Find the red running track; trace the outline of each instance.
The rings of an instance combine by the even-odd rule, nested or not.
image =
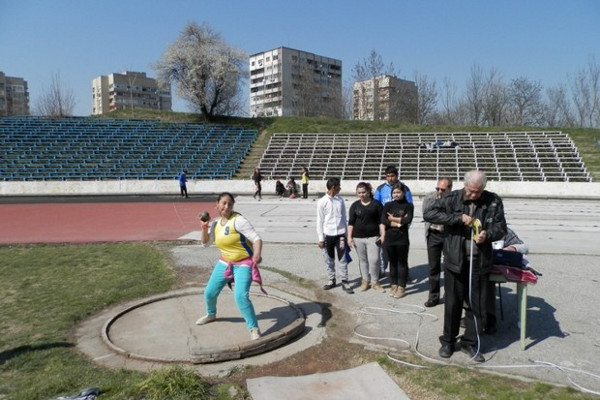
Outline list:
[[[114,203],[20,204],[0,204],[0,244],[35,243],[75,243],[137,241],[154,241],[175,240],[189,232],[199,230],[198,216],[204,209],[214,214],[214,203],[188,202],[112,202]]]

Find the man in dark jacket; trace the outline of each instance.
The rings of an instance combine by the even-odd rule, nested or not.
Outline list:
[[[493,264],[492,242],[502,239],[507,231],[502,200],[497,194],[484,190],[488,179],[482,171],[469,171],[465,176],[463,189],[453,191],[449,194],[437,200],[424,214],[424,221],[445,226],[446,234],[444,247],[445,269],[444,285],[445,293],[444,328],[440,341],[442,345],[438,354],[444,358],[449,358],[459,345],[461,350],[467,353],[474,361],[481,362],[486,361],[481,353],[479,337],[482,330],[482,317],[485,313],[489,271]],[[463,302],[468,305],[466,312],[466,328],[460,343],[457,346],[456,339],[459,333]]]
[[[441,262],[443,247],[445,239],[444,225],[425,222],[425,238],[427,247],[429,270],[429,293],[428,300],[423,304],[427,307],[433,307],[437,305],[440,299],[440,286]],[[426,210],[432,206],[436,199],[439,199],[452,190],[452,180],[446,176],[438,180],[435,192],[431,192],[425,196],[422,206],[423,215]]]

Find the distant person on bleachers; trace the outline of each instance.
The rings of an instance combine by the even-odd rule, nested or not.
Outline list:
[[[187,185],[186,187],[187,179],[187,175],[188,171],[185,169],[180,173],[178,175],[178,179],[180,188],[180,192],[182,197],[188,198]]]
[[[257,199],[257,195],[259,201],[262,200],[262,187],[261,185],[262,177],[260,169],[258,167],[254,169],[254,172],[252,176],[252,180],[254,181],[256,191],[255,191],[254,195],[254,199]]]
[[[280,196],[278,197],[283,197],[285,193],[285,188],[282,182],[278,179],[276,182],[275,187],[276,195]]]
[[[413,202],[410,189],[403,183],[399,181],[398,170],[395,166],[388,166],[385,171],[386,175],[386,182],[378,186],[374,195],[374,199],[380,202],[382,206],[393,200],[392,193],[392,187],[397,183],[401,183],[405,188],[404,197],[408,203],[412,204]],[[381,246],[381,274],[383,275],[387,269],[388,265],[387,253],[386,253]]]
[[[307,199],[308,197],[308,190],[309,178],[310,178],[308,169],[306,167],[302,167],[301,184],[302,182],[302,195],[303,199]]]

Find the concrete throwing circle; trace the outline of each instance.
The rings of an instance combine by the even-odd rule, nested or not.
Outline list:
[[[208,363],[239,359],[263,353],[282,346],[304,332],[305,326],[305,317],[301,309],[284,299],[279,297],[251,292],[251,298],[254,305],[262,335],[261,339],[252,341],[245,323],[235,303],[232,292],[226,287],[218,298],[217,321],[199,327],[194,322],[205,313],[203,289],[199,289],[168,293],[143,300],[132,304],[112,315],[103,325],[101,335],[104,342],[111,350],[127,357],[145,361],[183,363]]]

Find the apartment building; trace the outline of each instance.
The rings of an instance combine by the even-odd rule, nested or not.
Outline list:
[[[94,78],[92,82],[92,112],[94,115],[107,113],[114,110],[121,109],[147,109],[166,110],[171,111],[172,107],[171,90],[170,85],[165,86],[161,86],[156,79],[147,77],[145,72],[137,72],[127,71],[121,74],[119,73],[113,73],[106,76],[104,75]]]
[[[355,120],[384,121],[405,121],[412,122],[416,121],[416,117],[418,90],[415,82],[400,79],[390,75],[381,75],[367,80],[355,82],[353,86],[353,117]]]
[[[285,47],[279,47],[271,50],[251,55],[249,59],[250,85],[250,113],[251,117],[294,116],[322,116],[336,118],[342,117],[342,60],[335,59]]]
[[[0,117],[7,116],[21,116],[30,114],[28,84],[23,78],[6,76],[3,72],[0,71]]]

